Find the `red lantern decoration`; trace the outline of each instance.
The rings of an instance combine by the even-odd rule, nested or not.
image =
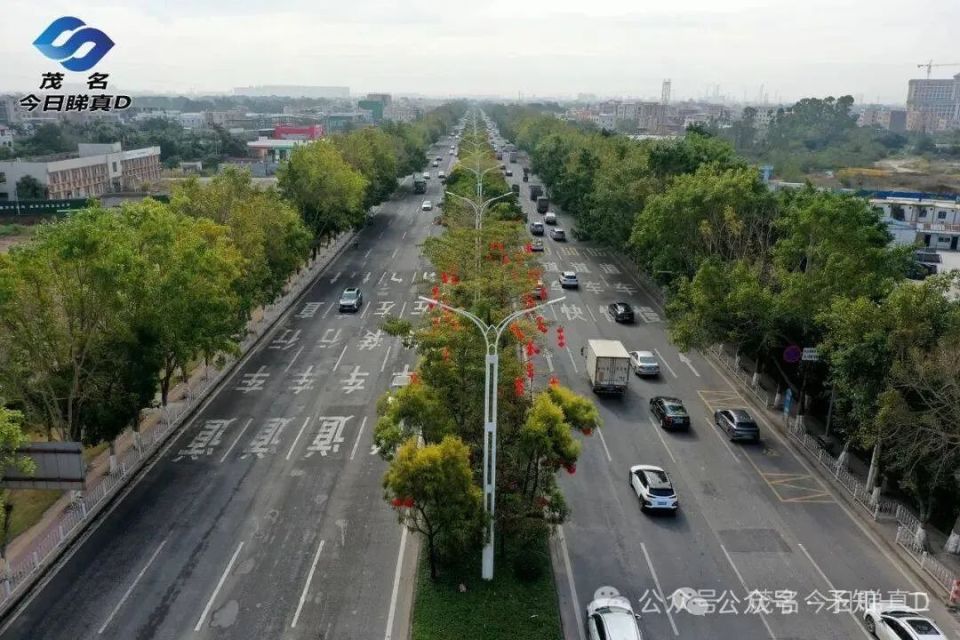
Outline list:
[[[583,428],[582,432],[585,436],[589,436],[592,435],[593,429],[590,427],[587,427]]]
[[[564,331],[562,327],[557,327],[557,339],[559,348],[565,348],[566,344]]]
[[[526,369],[527,377],[532,380],[535,374],[534,366],[532,362],[528,361],[526,364]]]
[[[405,508],[413,508],[414,504],[414,500],[412,497],[408,497],[403,499],[402,504]]]
[[[571,475],[575,474],[576,470],[576,464],[574,463],[568,463],[563,465],[566,471]]]
[[[553,387],[558,386],[559,384],[559,380],[557,376],[555,375],[551,375],[549,379],[549,385]]]
[[[391,501],[391,505],[395,508],[399,508],[403,506],[403,501],[402,499],[398,497],[394,497]]]
[[[436,286],[433,286],[431,291],[432,295],[433,298],[438,300],[440,296],[440,291],[439,286],[434,285]],[[444,276],[445,278],[445,273]]]
[[[525,347],[527,357],[532,357],[535,353],[535,347],[533,343],[532,342],[528,342]]]
[[[517,377],[514,382],[515,390],[517,397],[523,397],[525,392],[525,383],[521,377]]]
[[[536,318],[537,330],[543,333],[547,333],[548,329],[545,323],[545,319],[541,316],[537,316]]]
[[[457,275],[456,274],[452,274],[450,280],[451,280],[451,284],[455,285],[459,283],[459,279]]]
[[[443,272],[441,275],[441,279],[444,284],[447,284],[449,281],[449,277],[447,273]]]
[[[412,372],[410,375],[410,384],[413,385],[419,384],[420,380],[420,375],[416,372]]]
[[[527,243],[524,247],[524,251],[527,253],[531,253],[533,252],[533,248],[531,243]]]

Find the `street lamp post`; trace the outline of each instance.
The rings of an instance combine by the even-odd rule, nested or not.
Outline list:
[[[470,199],[446,190],[445,193],[466,203],[474,210],[475,216],[475,229],[478,233],[476,239],[476,251],[477,271],[479,274],[481,257],[480,252],[480,231],[482,227],[482,217],[487,207],[495,201],[513,194],[511,191],[489,199],[479,204]]]
[[[486,345],[485,364],[484,407],[483,491],[484,495],[484,508],[489,516],[489,527],[482,553],[482,579],[492,581],[494,570],[494,534],[497,418],[497,393],[499,365],[499,340],[503,332],[514,320],[566,299],[561,297],[533,307],[513,312],[495,325],[489,325],[471,312],[447,305],[437,300],[419,295],[419,299],[465,317],[475,324],[483,336]]]

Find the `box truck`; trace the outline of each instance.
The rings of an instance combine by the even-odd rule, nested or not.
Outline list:
[[[623,344],[618,340],[592,339],[587,341],[583,351],[586,359],[587,374],[594,393],[624,394],[630,377],[630,356]]]

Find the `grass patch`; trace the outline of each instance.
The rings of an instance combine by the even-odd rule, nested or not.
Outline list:
[[[9,492],[8,501],[15,506],[12,512],[9,532],[10,540],[32,526],[41,519],[46,510],[58,500],[63,492],[58,490],[17,490]]]
[[[496,559],[495,579],[489,583],[480,579],[480,554],[478,550],[472,559],[457,567],[445,567],[437,582],[431,581],[426,551],[421,548],[412,626],[412,640],[558,640],[562,638],[556,593],[546,540],[543,539],[542,576],[529,584],[519,581],[513,571],[511,554]],[[459,593],[458,586],[462,583],[467,587],[466,593]]]
[[[35,228],[33,225],[27,225],[17,224],[0,224],[0,237],[15,236],[22,236],[33,235]]]

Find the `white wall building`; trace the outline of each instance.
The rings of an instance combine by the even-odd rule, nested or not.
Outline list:
[[[179,122],[183,128],[193,130],[204,129],[207,125],[207,118],[205,112],[197,112],[193,113],[181,113],[179,116]]]
[[[957,251],[960,240],[960,202],[947,200],[924,200],[913,198],[875,198],[870,200],[871,205],[881,210],[885,220],[898,241],[902,244],[911,244],[905,241],[905,224],[913,227],[914,241],[921,246],[935,249]]]
[[[14,134],[12,130],[8,127],[0,125],[0,147],[5,147],[9,149],[12,149],[14,142]]]

